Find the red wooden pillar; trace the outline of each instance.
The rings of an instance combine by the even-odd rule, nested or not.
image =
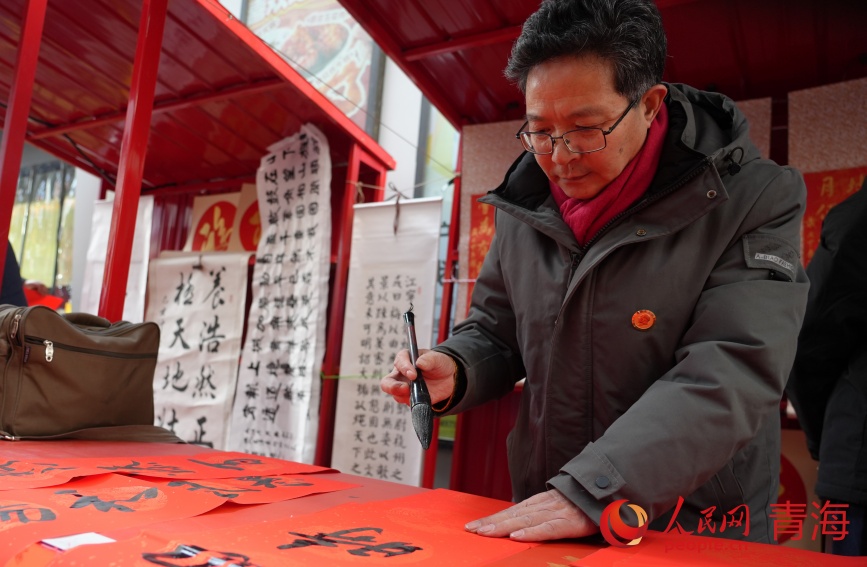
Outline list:
[[[347,171],[339,219],[333,228],[333,232],[336,236],[332,243],[332,263],[335,267],[329,302],[329,312],[325,353],[322,368],[323,375],[329,377],[322,380],[319,423],[314,463],[321,466],[330,466],[332,454],[338,383],[336,378],[339,374],[349,269],[354,208],[363,165],[371,169],[374,177],[373,183],[378,187],[385,187],[386,167],[366,152],[354,142],[350,150]],[[378,191],[374,200],[382,200],[382,192]]]
[[[15,71],[10,91],[9,104],[6,111],[2,137],[0,144],[0,235],[4,240],[8,240],[12,211],[14,204],[31,102],[34,81],[47,5],[47,0],[29,0],[26,7],[19,41]],[[5,266],[7,246],[0,243],[0,267]],[[0,284],[3,277],[2,269],[0,269]]]
[[[457,175],[453,184],[453,190],[446,258],[444,268],[441,307],[437,337],[437,344],[448,338],[452,322],[452,304],[454,289],[454,272],[459,260],[458,243],[459,243],[460,225],[461,174],[462,162],[463,136],[461,137],[456,170]],[[426,450],[423,473],[422,486],[426,488],[433,488],[436,474],[436,467],[439,432],[439,419],[434,421],[433,441],[430,447]]]
[[[112,212],[112,218],[99,309],[99,315],[115,322],[122,318],[126,290],[145,159],[164,27],[167,11],[167,0],[143,0],[125,126],[121,145],[116,194]]]

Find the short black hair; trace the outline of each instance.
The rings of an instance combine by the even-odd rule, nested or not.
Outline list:
[[[520,35],[513,46],[505,74],[524,93],[529,71],[541,63],[560,57],[594,55],[612,63],[615,71],[615,89],[631,101],[638,100],[650,87],[661,82],[667,53],[667,41],[660,14],[652,0],[544,0],[537,11],[525,21]]]

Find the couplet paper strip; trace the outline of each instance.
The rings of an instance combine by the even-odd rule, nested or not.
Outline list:
[[[486,516],[508,507],[510,503],[444,490],[436,490],[409,497],[361,504],[346,504],[323,511],[296,517],[257,523],[254,530],[248,526],[182,534],[162,533],[155,526],[132,540],[69,550],[55,565],[108,565],[114,563],[138,567],[153,567],[152,558],[160,557],[167,564],[187,565],[229,564],[265,567],[338,565],[343,566],[374,566],[429,565],[474,566],[487,564],[527,550],[533,545],[511,541],[507,538],[489,538],[466,532],[463,527],[466,522]],[[176,563],[185,557],[189,563]]]
[[[704,567],[739,567],[749,565],[803,566],[808,567],[819,565],[826,567],[854,567],[863,566],[864,558],[836,556],[778,545],[773,545],[701,536],[650,531],[635,545],[624,548],[606,547],[570,564],[575,567],[615,567],[635,565],[645,567],[661,567],[673,565],[700,565]]]
[[[122,318],[126,321],[138,323],[144,321],[145,297],[150,250],[154,196],[140,196],[137,214]],[[112,214],[113,201],[103,200],[94,203],[91,235],[87,253],[86,268],[82,287],[81,306],[73,306],[75,311],[94,314],[98,313],[108,245]]]
[[[236,389],[250,253],[196,253],[162,257],[151,262],[147,319],[157,323],[161,330],[159,353],[154,379],[155,424],[171,430],[184,441],[218,449],[226,449],[228,445],[228,427]]]
[[[234,450],[311,463],[315,449],[321,386],[320,372],[325,346],[325,333],[330,261],[331,224],[330,196],[331,166],[327,140],[314,126],[304,125],[300,132],[269,148],[270,153],[263,158],[257,173],[258,204],[263,226],[252,281],[252,298],[230,429],[230,447]]]
[[[126,476],[107,474],[75,480],[61,486],[0,492],[0,565],[4,565],[16,553],[31,543],[47,538],[64,536],[84,532],[102,532],[174,519],[191,517],[210,511],[228,500],[207,492],[190,492],[182,488],[169,487]]]
[[[205,252],[222,251],[228,251],[234,229],[240,192],[211,195],[199,195],[193,200],[191,228],[184,249],[186,251],[201,251]]]
[[[0,498],[5,491],[16,489],[37,488],[62,484],[75,477],[79,477],[112,473],[174,479],[212,479],[260,477],[270,475],[294,475],[324,472],[333,470],[323,467],[240,453],[214,452],[185,456],[180,455],[149,457],[42,458],[37,460],[17,459],[5,457],[0,461]]]
[[[227,479],[199,480],[159,480],[155,478],[146,479],[156,484],[185,489],[191,492],[204,491],[238,504],[258,504],[278,502],[315,494],[331,492],[357,487],[358,485],[330,479],[323,475],[288,476],[284,475],[269,475],[265,476],[249,476]]]
[[[380,378],[391,370],[396,353],[409,346],[403,315],[412,306],[415,317],[416,334],[420,348],[431,348],[435,297],[442,198],[355,205],[336,415],[332,466],[345,472],[414,485],[421,483],[423,449],[414,431],[409,407],[397,403],[379,389]]]

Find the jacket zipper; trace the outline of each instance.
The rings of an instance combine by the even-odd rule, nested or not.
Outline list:
[[[569,281],[570,283],[581,260],[593,243],[599,239],[608,229],[622,218],[635,213],[645,208],[654,202],[672,193],[700,174],[714,161],[709,156],[703,159],[703,163],[698,165],[665,189],[638,203],[634,206],[620,213],[611,219],[583,246],[579,246],[578,252],[570,251],[571,262]],[[561,307],[555,320],[555,326],[559,323],[569,297],[567,286],[567,294],[564,298]]]
[[[45,346],[45,358],[46,362],[52,362],[54,357],[54,352],[55,348],[75,352],[125,359],[144,359],[157,357],[157,353],[127,354],[72,346],[36,337],[26,336],[24,342],[32,344],[40,344]]]
[[[623,217],[636,213],[656,201],[670,194],[684,185],[705,170],[713,161],[710,156],[703,158],[702,164],[698,165],[678,180],[665,189],[638,203],[634,206],[620,213],[608,221],[584,246],[580,247],[582,252],[586,252],[594,242],[598,240],[604,233],[608,229]]]

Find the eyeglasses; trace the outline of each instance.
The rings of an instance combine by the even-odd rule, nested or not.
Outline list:
[[[607,135],[611,134],[636,104],[638,100],[631,103],[613,125],[607,130],[591,127],[583,127],[568,131],[560,136],[552,136],[544,132],[532,132],[523,130],[529,123],[525,122],[515,136],[520,140],[527,151],[538,155],[548,155],[553,153],[555,140],[562,139],[567,149],[572,153],[583,154],[601,151],[607,147]]]

